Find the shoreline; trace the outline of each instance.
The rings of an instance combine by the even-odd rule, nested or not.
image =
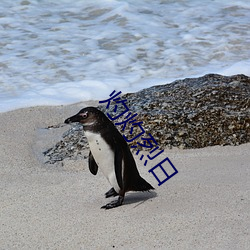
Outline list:
[[[90,174],[87,164],[87,159],[79,160],[64,160],[63,165],[44,165],[37,157],[41,151],[56,142],[61,136],[66,127],[58,129],[46,130],[47,136],[41,130],[48,126],[61,123],[66,118],[78,111],[83,107],[96,104],[96,101],[65,106],[44,106],[21,109],[0,114],[1,138],[0,162],[1,212],[0,244],[3,249],[104,249],[116,248],[121,249],[129,248],[134,249],[142,248],[147,249],[165,249],[166,245],[172,249],[213,249],[247,249],[250,238],[249,233],[249,195],[250,185],[249,181],[250,143],[234,146],[217,146],[198,149],[166,149],[163,155],[169,157],[179,172],[169,180],[160,186],[152,174],[148,173],[150,166],[145,167],[138,157],[134,155],[140,174],[155,187],[155,191],[149,193],[129,192],[125,197],[124,205],[114,209],[105,211],[99,208],[107,202],[103,195],[110,187],[101,172],[94,176]]]

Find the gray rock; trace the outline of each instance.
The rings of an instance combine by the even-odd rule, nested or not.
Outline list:
[[[238,145],[244,143],[250,142],[250,78],[244,75],[237,75],[229,77],[212,74],[197,78],[189,78],[182,80],[178,80],[170,84],[155,86],[142,90],[136,93],[125,94],[120,98],[127,99],[126,104],[132,113],[137,113],[137,121],[143,121],[143,127],[146,132],[142,137],[150,137],[146,134],[151,133],[161,149],[167,148],[177,147],[185,149],[192,148],[199,148],[217,145]],[[65,158],[87,157],[81,155],[84,148],[88,146],[80,125],[72,128],[63,135],[63,139],[52,148],[43,153],[49,158],[48,162],[52,163]],[[102,111],[111,115],[117,115],[117,113],[112,112],[117,104],[118,108],[117,111],[122,112],[123,106],[112,101],[108,111],[105,106],[98,106]],[[116,126],[120,132],[129,138],[131,138],[129,126],[122,132],[122,125]],[[136,142],[144,142],[139,138],[135,140],[129,145],[137,145]],[[122,121],[126,115],[114,122]],[[139,130],[135,128],[134,133]]]

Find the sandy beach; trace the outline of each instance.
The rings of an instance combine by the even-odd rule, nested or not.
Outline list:
[[[87,159],[79,161],[66,160],[61,164],[43,164],[42,152],[56,143],[69,127],[47,130],[46,127],[63,122],[68,117],[74,114],[84,107],[94,103],[86,102],[67,106],[26,108],[0,114],[1,139],[0,162],[0,249],[113,249],[249,249],[250,241],[249,229],[250,225],[250,143],[237,146],[217,146],[194,150],[166,149],[163,155],[169,157],[179,172],[169,180],[160,186],[152,174],[147,172],[152,166],[146,166],[135,156],[139,171],[143,177],[155,187],[155,191],[142,193],[131,192],[126,195],[124,205],[107,211],[99,208],[108,202],[103,195],[110,187],[107,181],[100,171],[95,177],[88,170]]]

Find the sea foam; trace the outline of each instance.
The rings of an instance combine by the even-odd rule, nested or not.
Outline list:
[[[1,79],[0,84],[0,112],[37,105],[54,105],[67,104],[91,99],[95,100],[106,99],[114,89],[124,92],[134,92],[147,87],[160,84],[168,83],[176,79],[200,76],[209,73],[218,73],[226,75],[241,74],[250,75],[250,35],[249,22],[250,4],[243,1],[218,0],[162,1],[158,0],[154,1],[121,1],[109,0],[95,1],[77,0],[73,2],[68,0],[55,2],[50,0],[32,1],[12,1],[2,0],[0,8],[0,33],[1,37],[0,60]]]

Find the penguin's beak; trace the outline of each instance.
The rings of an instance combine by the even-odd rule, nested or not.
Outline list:
[[[78,114],[77,114],[73,116],[68,118],[63,122],[67,124],[68,124],[76,122],[80,122],[81,118]]]

